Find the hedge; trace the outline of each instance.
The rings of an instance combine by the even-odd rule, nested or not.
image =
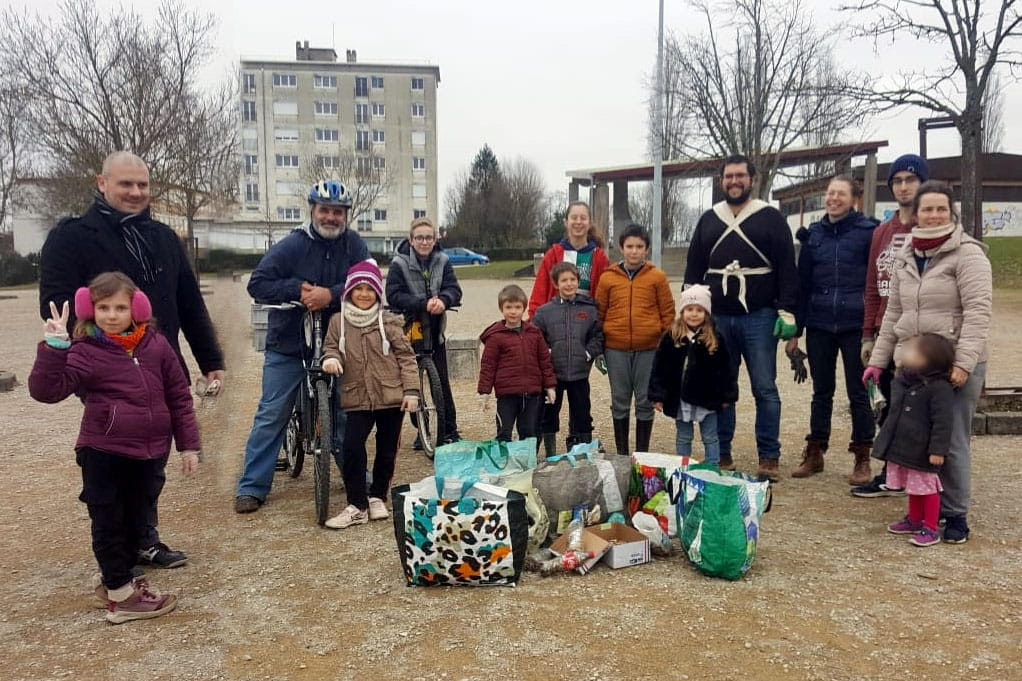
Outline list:
[[[39,253],[32,253],[27,256],[23,256],[16,252],[0,254],[0,286],[16,286],[36,282],[38,275]]]

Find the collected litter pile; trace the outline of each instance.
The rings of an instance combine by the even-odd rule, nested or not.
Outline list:
[[[646,564],[655,556],[671,556],[677,539],[690,562],[707,575],[738,580],[754,563],[762,514],[770,509],[770,483],[677,456],[638,452],[629,457],[604,455],[598,441],[577,445],[568,452],[538,462],[535,438],[515,442],[461,441],[436,449],[434,476],[392,489],[395,536],[408,585],[515,585],[524,569],[547,577],[562,573],[586,574],[602,563],[614,569]]]

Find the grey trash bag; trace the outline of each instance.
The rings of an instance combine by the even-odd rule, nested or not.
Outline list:
[[[533,486],[537,489],[549,516],[550,522],[549,537],[554,538],[563,533],[571,519],[572,508],[585,503],[591,511],[599,510],[602,497],[602,483],[599,468],[587,458],[566,454],[548,458],[535,469],[533,476]],[[601,508],[593,522],[600,522],[604,517]]]

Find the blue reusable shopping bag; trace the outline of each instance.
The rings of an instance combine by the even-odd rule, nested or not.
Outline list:
[[[480,479],[480,475],[497,475],[520,472],[535,469],[537,465],[537,438],[528,438],[520,441],[505,442],[494,440],[478,442],[480,441],[463,440],[438,447],[435,452],[434,465],[435,476],[440,479],[457,478],[468,485]]]

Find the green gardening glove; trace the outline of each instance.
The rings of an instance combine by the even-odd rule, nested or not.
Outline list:
[[[784,310],[778,310],[778,317],[776,321],[773,333],[774,337],[786,341],[796,336],[797,330],[796,322],[792,313]]]
[[[603,375],[607,375],[608,371],[605,356],[601,354],[596,359],[594,363],[597,370]]]

